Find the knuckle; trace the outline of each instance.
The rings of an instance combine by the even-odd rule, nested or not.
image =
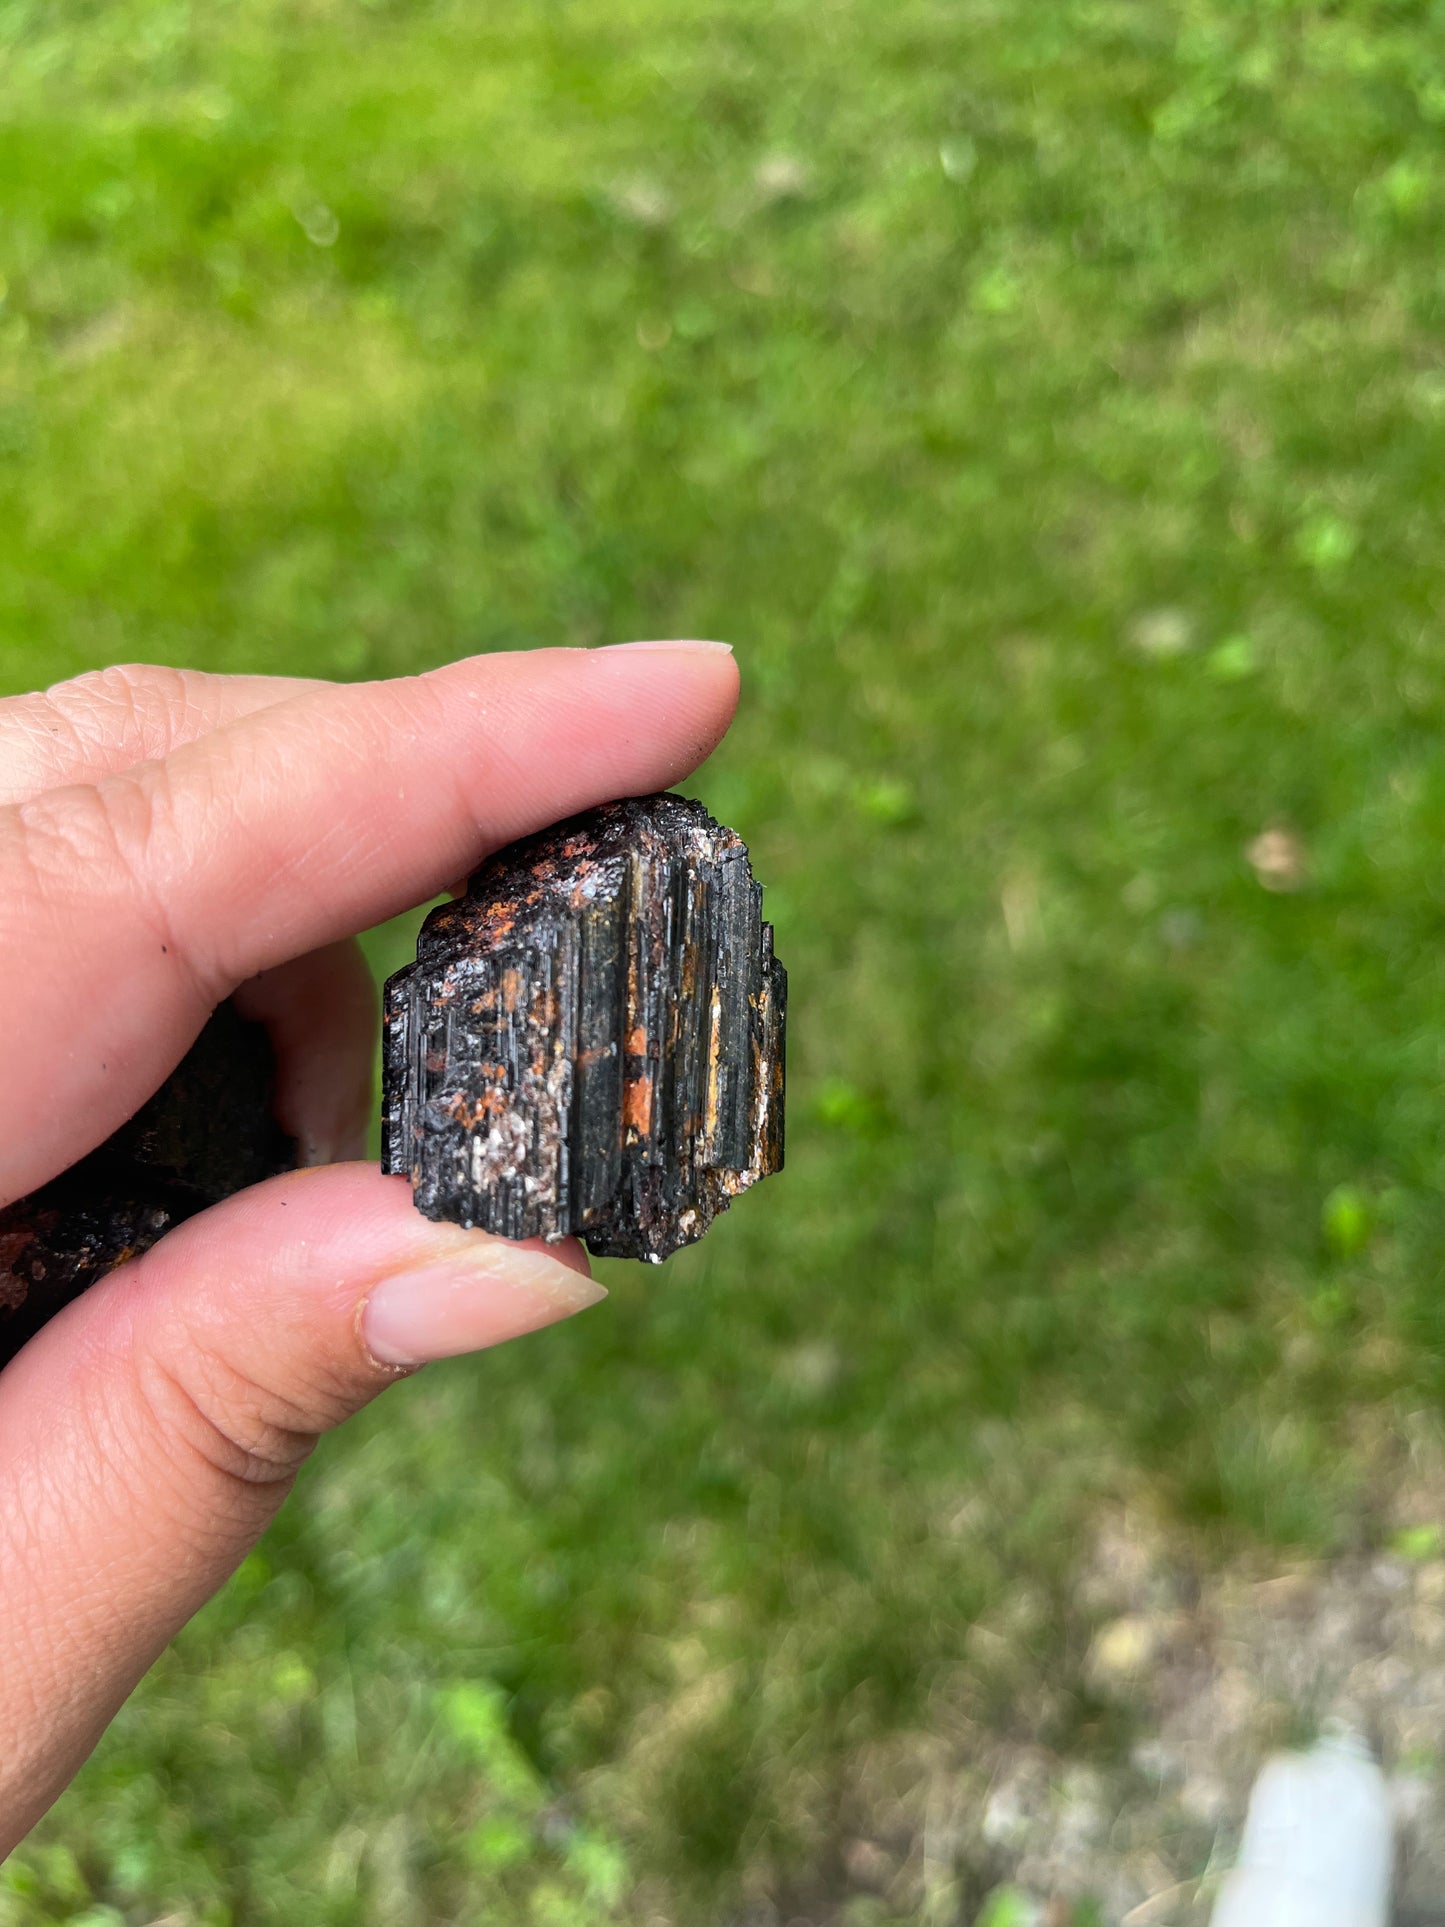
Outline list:
[[[16,860],[38,902],[71,902],[78,896],[103,906],[107,900],[122,899],[130,916],[138,915],[181,970],[189,974],[204,1001],[213,1005],[228,988],[181,937],[168,908],[165,880],[174,867],[172,855],[184,838],[165,762],[148,762],[101,782],[45,792],[16,806],[12,812],[18,845]]]
[[[120,770],[161,755],[205,730],[213,678],[203,672],[141,663],[124,663],[84,672],[39,691],[0,700],[0,799],[11,804],[44,790],[91,780],[103,772]]]
[[[91,671],[34,699],[46,705],[45,716],[85,772],[53,798],[42,791],[22,807],[43,811],[49,805],[60,818],[83,797],[92,795],[91,813],[112,821],[114,838],[151,840],[169,825],[175,813],[170,771],[165,760],[188,715],[199,710],[194,672],[124,665]],[[111,766],[118,755],[126,762]]]
[[[190,693],[185,671],[163,666],[129,663],[98,668],[51,686],[44,694],[49,710],[71,734],[77,747],[89,751],[122,752],[138,760],[164,752],[169,745],[172,722],[190,707]]]
[[[116,879],[116,870],[127,888],[135,884],[144,836],[137,836],[137,809],[129,794],[134,786],[127,783],[125,799],[105,795],[99,786],[79,785],[40,795],[18,806],[16,816],[29,865],[42,880],[95,891]]]
[[[222,1484],[251,1496],[255,1489],[288,1484],[312,1450],[323,1427],[309,1412],[216,1352],[184,1344],[176,1352],[152,1350],[139,1355],[133,1363],[142,1405],[159,1434],[218,1476]]]
[[[281,1314],[269,1337],[237,1325],[234,1299],[227,1293],[223,1304],[203,1289],[182,1318],[143,1323],[126,1355],[138,1389],[135,1402],[152,1432],[212,1472],[237,1504],[255,1504],[257,1489],[288,1485],[323,1433],[335,1428],[384,1388],[396,1374],[370,1368],[360,1345],[329,1347]]]

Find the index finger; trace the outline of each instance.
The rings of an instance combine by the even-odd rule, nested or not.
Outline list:
[[[232,722],[164,757],[88,785],[56,789],[0,813],[0,1008],[5,1012],[4,1115],[13,1128],[0,1148],[0,1204],[27,1192],[109,1136],[179,1061],[215,1003],[247,977],[423,902],[502,843],[605,799],[668,787],[702,761],[727,729],[737,696],[736,666],[724,646],[658,645],[481,656],[396,682],[319,689]]]
[[[260,675],[225,675],[146,664],[120,664],[84,673],[42,691],[0,699],[0,805],[21,803],[49,788],[97,780],[140,761],[161,756],[224,723],[323,685],[319,680]]]

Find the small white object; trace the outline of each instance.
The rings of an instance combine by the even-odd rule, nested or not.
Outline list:
[[[1393,1847],[1389,1794],[1383,1777],[1361,1738],[1345,1729],[1327,1736],[1308,1754],[1280,1754],[1265,1764],[1251,1795],[1238,1864],[1225,1881],[1212,1916],[1211,1927],[1388,1927]]]

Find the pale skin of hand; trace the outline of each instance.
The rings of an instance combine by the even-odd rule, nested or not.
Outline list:
[[[267,1025],[278,1053],[278,1110],[310,1167],[254,1187],[188,1221],[60,1312],[0,1374],[0,1855],[10,1850],[67,1784],[131,1689],[176,1631],[227,1578],[272,1518],[317,1439],[417,1365],[533,1331],[598,1300],[580,1246],[517,1245],[422,1219],[404,1182],[363,1161],[376,1023],[375,995],[352,933],[435,896],[496,847],[595,802],[673,785],[706,757],[727,728],[737,699],[736,665],[722,645],[658,643],[472,658],[416,678],[354,686],[135,667],[102,671],[0,707],[0,1205],[25,1195],[100,1143],[160,1084],[228,994]]]

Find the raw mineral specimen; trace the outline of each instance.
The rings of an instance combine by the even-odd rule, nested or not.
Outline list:
[[[180,1065],[134,1117],[68,1171],[0,1212],[0,1363],[7,1361],[42,1324],[83,1289],[151,1245],[171,1226],[245,1186],[295,1165],[296,1147],[274,1122],[270,1107],[275,1061],[263,1027],[242,1019],[230,1002],[219,1006]]]
[[[466,897],[432,912],[421,931],[416,963],[394,975],[385,989],[382,1169],[408,1175],[423,1214],[517,1238],[581,1235],[594,1254],[657,1260],[700,1237],[735,1195],[782,1166],[785,981],[743,841],[690,799],[663,794],[607,804],[507,848],[472,876]]]

